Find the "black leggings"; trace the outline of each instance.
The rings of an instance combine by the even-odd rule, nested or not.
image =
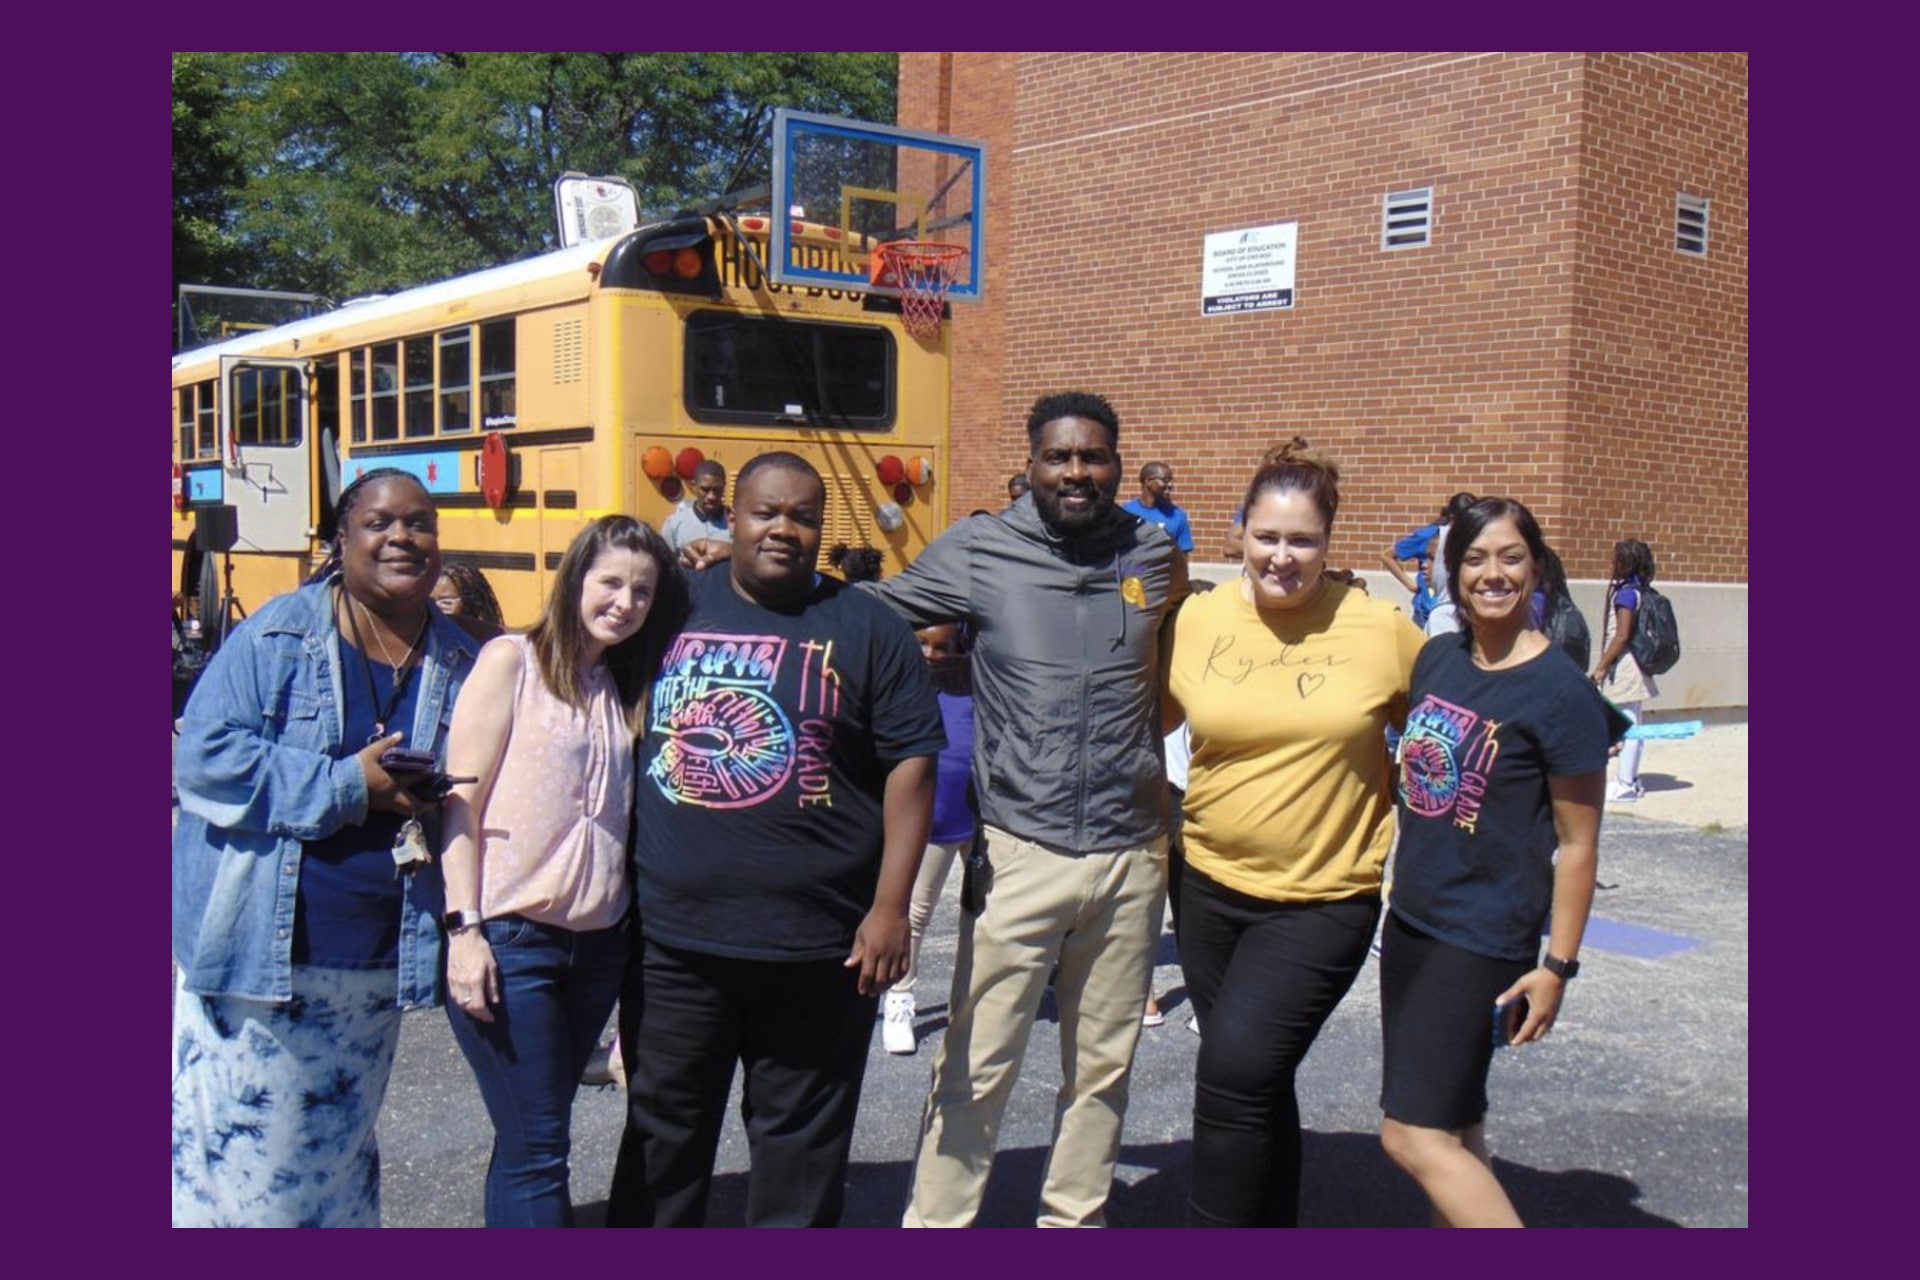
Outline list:
[[[1297,1067],[1366,960],[1381,908],[1378,895],[1311,903],[1278,903],[1238,893],[1187,867],[1177,938],[1183,970],[1202,1031],[1195,1090],[1190,1224],[1196,1226],[1294,1226],[1298,1224],[1301,1160],[1301,1126],[1294,1084]]]

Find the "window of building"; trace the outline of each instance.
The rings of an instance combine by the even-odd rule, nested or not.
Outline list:
[[[1709,204],[1708,198],[1679,193],[1676,198],[1676,249],[1682,253],[1703,257],[1707,255]]]
[[[855,429],[884,429],[893,423],[894,343],[885,329],[868,326],[765,319],[704,310],[688,317],[685,348],[685,399],[690,416],[701,422],[828,424]]]
[[[1433,190],[1430,186],[1388,193],[1383,197],[1381,249],[1386,250],[1427,247],[1431,242]]]

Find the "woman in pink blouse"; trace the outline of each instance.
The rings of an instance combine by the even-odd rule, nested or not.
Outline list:
[[[444,807],[448,1010],[455,1038],[474,1071],[496,1133],[484,1194],[487,1226],[572,1226],[569,1161],[571,1104],[579,1079],[619,993],[629,951],[627,847],[632,808],[634,734],[646,686],[685,603],[684,583],[671,550],[651,527],[625,516],[608,516],[585,528],[562,558],[544,615],[526,635],[503,635],[485,646],[455,708],[448,743],[448,772],[477,779],[457,787]]]

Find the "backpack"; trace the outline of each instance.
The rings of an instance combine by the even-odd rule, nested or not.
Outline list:
[[[1639,588],[1640,602],[1636,612],[1634,633],[1629,646],[1635,661],[1646,674],[1658,676],[1667,672],[1677,663],[1681,654],[1681,645],[1675,616],[1669,600],[1650,586],[1643,586]]]
[[[1591,654],[1591,634],[1584,616],[1570,595],[1559,595],[1550,600],[1550,616],[1547,622],[1546,633],[1553,644],[1567,654],[1583,672],[1587,670]]]

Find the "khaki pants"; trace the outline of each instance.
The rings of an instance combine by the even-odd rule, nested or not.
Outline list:
[[[962,912],[948,1028],[935,1061],[905,1227],[969,1226],[979,1210],[1005,1106],[1013,1090],[1050,971],[1058,963],[1056,990],[1064,1081],[1056,1105],[1056,1125],[1041,1194],[1040,1226],[1101,1226],[1118,1154],[1133,1058],[1141,1027],[1164,906],[1167,862],[1163,838],[1143,847],[1080,855],[1029,842],[989,825],[984,832],[992,872],[983,913]]]

